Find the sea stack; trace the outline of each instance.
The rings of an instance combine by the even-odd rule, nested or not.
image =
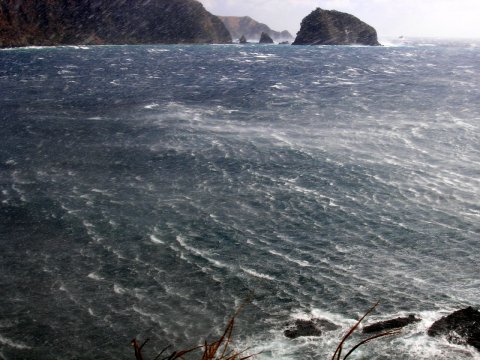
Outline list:
[[[166,44],[187,43],[191,44],[210,43],[231,43],[231,36],[221,20],[207,11],[197,0],[153,0],[149,1],[127,0],[68,1],[62,0],[23,0],[21,1],[3,1],[0,7],[0,47],[72,45],[105,44]]]
[[[260,37],[259,44],[272,44],[274,43],[273,39],[267,34],[268,33],[262,32]]]
[[[331,11],[318,8],[304,18],[301,24],[301,28],[297,35],[296,39],[292,45],[367,45],[376,46],[380,45],[377,38],[377,32],[373,27],[367,24],[350,14],[332,10]]]

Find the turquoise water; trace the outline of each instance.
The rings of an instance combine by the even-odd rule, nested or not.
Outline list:
[[[480,52],[477,44],[433,42],[381,47],[205,46],[127,46],[32,48],[0,51],[0,262],[2,295],[0,299],[0,359],[131,359],[130,338],[151,339],[145,351],[152,358],[168,344],[182,349],[219,335],[233,311],[249,296],[254,300],[239,316],[236,329],[239,348],[252,346],[259,359],[329,359],[345,330],[378,299],[380,304],[372,319],[415,313],[425,319],[399,336],[367,345],[357,358],[382,359],[478,359],[478,352],[425,336],[425,329],[443,314],[468,305],[479,306],[480,162]],[[320,338],[288,339],[282,335],[289,320],[315,317],[327,318],[342,327]]]

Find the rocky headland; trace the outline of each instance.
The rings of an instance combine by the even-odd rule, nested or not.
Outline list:
[[[265,24],[258,22],[250,17],[246,16],[241,17],[231,16],[218,16],[223,22],[234,39],[238,39],[243,35],[248,39],[252,40],[255,39],[260,39],[261,34],[264,33],[268,34],[273,40],[281,41],[291,39],[294,37],[286,30],[280,32],[272,30],[270,27]]]
[[[304,18],[301,24],[301,28],[297,35],[296,39],[292,45],[371,45],[373,46],[380,45],[377,38],[377,32],[373,27],[363,22],[353,15],[333,10],[331,11],[318,8]]]
[[[0,47],[74,45],[105,44],[167,44],[186,43],[190,44],[213,43],[230,43],[232,38],[221,20],[207,11],[202,4],[195,0],[88,0],[80,1],[58,0],[2,0],[0,4]]]

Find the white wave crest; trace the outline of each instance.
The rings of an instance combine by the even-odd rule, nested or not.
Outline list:
[[[10,347],[22,350],[29,349],[31,349],[32,348],[20,342],[14,341],[5,337],[1,335],[0,336],[0,343],[1,345],[5,345]]]

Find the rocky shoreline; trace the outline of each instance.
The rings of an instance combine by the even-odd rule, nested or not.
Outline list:
[[[435,321],[427,330],[427,334],[432,337],[443,337],[453,344],[473,346],[480,352],[480,312],[472,307],[468,307],[454,312]],[[298,319],[293,322],[286,325],[288,327],[284,330],[284,334],[287,338],[294,339],[299,337],[312,336],[322,336],[325,332],[337,330],[341,327],[326,319],[316,318],[305,320]],[[412,314],[407,317],[398,317],[365,325],[362,329],[363,334],[379,334],[386,331],[399,330],[424,320]]]

